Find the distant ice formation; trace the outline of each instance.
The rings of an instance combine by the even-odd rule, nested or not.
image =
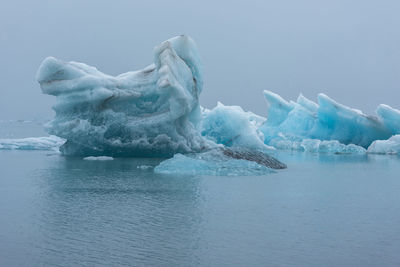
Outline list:
[[[35,137],[15,139],[0,139],[0,150],[47,150],[58,151],[59,147],[65,142],[65,140],[56,136],[50,136],[48,137]]]
[[[162,43],[154,49],[154,63],[142,70],[125,73],[115,77],[104,74],[95,68],[82,63],[72,62],[67,63],[51,57],[45,59],[38,70],[37,77],[43,92],[58,97],[54,108],[57,117],[49,124],[48,133],[67,139],[66,143],[59,148],[64,155],[91,155],[160,157],[171,156],[176,153],[200,152],[210,144],[202,137],[197,129],[201,116],[198,98],[203,86],[202,69],[196,46],[193,40],[186,36],[178,36]]]
[[[109,161],[114,159],[113,157],[105,156],[87,156],[89,157],[84,157],[83,160],[92,161]]]
[[[336,102],[324,94],[318,94],[318,104],[300,95],[296,102],[292,101],[288,102],[278,95],[269,91],[263,91],[268,104],[268,119],[260,128],[265,137],[264,142],[268,145],[284,149],[292,149],[321,152],[348,153],[365,153],[366,149],[373,141],[381,139],[387,139],[391,136],[400,132],[400,111],[394,109],[386,105],[381,105],[376,109],[377,116],[369,116],[364,114],[358,110],[350,108]],[[308,138],[314,140],[309,142]]]

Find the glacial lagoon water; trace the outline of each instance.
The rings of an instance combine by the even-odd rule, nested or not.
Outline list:
[[[65,157],[50,151],[4,151],[0,152],[0,266],[250,266],[400,266],[400,157],[377,155],[334,155],[293,152],[281,152],[276,156],[288,165],[288,169],[262,176],[240,176],[236,177],[160,175],[154,173],[151,167],[159,163],[158,159],[117,158],[111,161],[87,161],[77,157]]]

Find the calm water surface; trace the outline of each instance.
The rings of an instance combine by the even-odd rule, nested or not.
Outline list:
[[[357,156],[321,155],[301,153],[280,153],[279,158],[288,164],[289,168],[270,175],[255,177],[198,177],[157,175],[150,169],[138,169],[137,166],[158,164],[158,160],[140,159],[118,159],[100,162],[86,161],[79,158],[66,158],[54,153],[35,151],[0,151],[0,266],[191,266],[195,265],[216,266],[400,266],[400,158],[395,156]]]

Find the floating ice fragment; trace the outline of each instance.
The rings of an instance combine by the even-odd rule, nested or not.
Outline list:
[[[287,166],[264,154],[263,158],[265,161],[260,162],[253,161],[256,159],[260,159],[259,155],[251,155],[251,152],[247,151],[242,152],[228,149],[227,150],[213,149],[213,150],[201,153],[183,155],[181,154],[177,154],[172,158],[162,162],[153,170],[157,173],[168,174],[193,175],[233,176],[263,175],[273,172],[272,168],[266,167],[269,165],[278,168],[284,168]]]
[[[154,168],[154,166],[146,165],[141,165],[137,166],[137,170],[138,169],[146,170]]]
[[[109,161],[114,159],[113,157],[105,156],[90,156],[83,158],[83,160],[94,161]]]
[[[387,140],[377,140],[372,143],[368,148],[368,153],[381,154],[400,154],[400,135],[395,135],[393,136]]]
[[[47,137],[34,137],[15,139],[0,139],[0,150],[47,150],[58,151],[59,147],[65,142],[65,140],[56,136],[49,136]]]
[[[266,119],[251,112],[245,112],[240,106],[226,106],[219,102],[213,110],[203,110],[203,119],[201,125],[201,134],[205,137],[219,144],[222,144],[228,147],[240,147],[262,151],[270,151],[275,148],[265,145],[263,141],[264,139],[263,133],[258,129]]]

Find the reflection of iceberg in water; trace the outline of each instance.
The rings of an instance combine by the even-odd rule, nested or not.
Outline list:
[[[88,255],[93,255],[89,265],[114,266],[130,265],[134,262],[150,265],[179,265],[185,262],[190,265],[191,256],[200,236],[201,211],[200,180],[189,177],[168,177],[136,168],[144,165],[155,166],[161,161],[156,159],[120,158],[100,164],[73,157],[51,157],[42,162],[40,177],[42,193],[37,201],[41,208],[36,216],[39,227],[36,231],[35,244],[46,244],[43,246],[34,246],[34,250],[42,253],[41,261],[53,266],[62,260],[70,264],[88,262]]]

